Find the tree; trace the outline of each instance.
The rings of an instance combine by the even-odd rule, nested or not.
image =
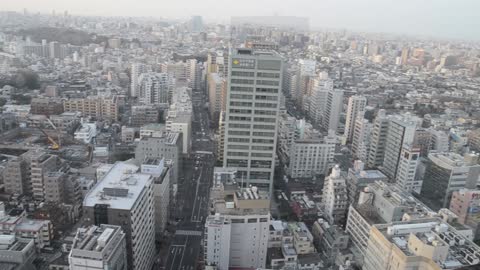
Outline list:
[[[18,88],[27,88],[33,90],[33,89],[37,89],[40,87],[38,74],[30,70],[20,70],[16,75],[14,80],[15,82],[15,86]]]

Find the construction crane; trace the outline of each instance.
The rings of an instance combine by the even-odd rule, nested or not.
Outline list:
[[[60,147],[61,146],[42,129],[43,128],[37,127],[47,138],[48,140],[51,144],[51,149],[54,150],[58,150]]]

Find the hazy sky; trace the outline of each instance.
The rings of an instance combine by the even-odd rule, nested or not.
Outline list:
[[[54,10],[60,12],[67,10],[72,14],[92,15],[131,16],[149,16],[175,18],[185,18],[191,15],[202,15],[207,20],[218,20],[227,21],[231,15],[282,15],[303,16],[310,17],[311,27],[345,28],[355,30],[363,30],[377,32],[388,32],[426,35],[480,40],[480,0],[70,0],[69,0],[0,0],[0,10],[14,10],[21,11],[24,7],[31,11],[50,12]]]

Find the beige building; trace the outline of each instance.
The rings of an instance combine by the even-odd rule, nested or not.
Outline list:
[[[215,121],[219,118],[220,112],[225,110],[226,87],[227,85],[226,80],[217,73],[210,73],[208,76],[208,94],[209,110],[211,118]]]
[[[362,270],[376,270],[380,269],[401,270],[419,269],[426,270],[456,269],[476,265],[480,263],[478,256],[480,248],[475,244],[460,234],[452,227],[439,219],[421,219],[423,220],[401,222],[379,225],[375,225],[371,228],[365,258],[365,263]]]
[[[66,100],[64,102],[64,110],[67,112],[73,112],[77,111],[82,113],[84,117],[85,116],[92,117],[99,119],[110,120],[114,121],[118,120],[119,113],[118,112],[118,108],[119,106],[117,96],[105,97],[94,96],[90,96],[86,98],[77,98]]]

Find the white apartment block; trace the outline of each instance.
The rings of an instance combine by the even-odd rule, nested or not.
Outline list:
[[[174,79],[166,73],[154,73],[150,72],[141,74],[138,78],[138,89],[137,93],[140,103],[148,105],[151,104],[169,104],[175,83]]]
[[[290,158],[287,173],[291,178],[302,178],[313,177],[320,174],[325,175],[331,167],[334,161],[336,137],[332,132],[322,138],[312,138],[298,139],[294,141],[290,148]]]
[[[131,67],[131,84],[130,93],[131,97],[137,97],[138,93],[138,84],[139,86],[138,80],[139,76],[143,73],[146,73],[148,70],[147,66],[145,64],[139,63],[133,63]]]
[[[351,96],[348,101],[345,129],[344,136],[346,137],[346,141],[348,142],[352,142],[355,128],[355,123],[357,119],[358,116],[363,115],[367,102],[367,100],[364,96],[354,95],[356,96]]]
[[[345,216],[349,202],[348,201],[346,180],[341,174],[340,166],[336,165],[332,170],[331,174],[325,180],[323,191],[322,206],[323,204],[324,214],[330,224],[342,224],[345,219]]]
[[[420,149],[413,147],[409,145],[403,145],[400,155],[397,173],[396,177],[395,182],[399,187],[406,191],[411,193],[414,192],[418,194],[420,193],[422,185],[422,180],[416,177],[417,167],[419,163],[420,155]]]
[[[361,160],[365,163],[367,162],[371,139],[371,134],[373,130],[373,124],[368,121],[368,120],[363,118],[363,115],[359,115],[355,122],[354,130],[352,142],[352,153],[355,159]]]
[[[343,90],[334,89],[334,90],[328,92],[325,106],[325,110],[323,111],[322,126],[325,130],[332,130],[336,132],[339,126],[340,118],[341,114],[343,111],[343,94],[344,96]]]

